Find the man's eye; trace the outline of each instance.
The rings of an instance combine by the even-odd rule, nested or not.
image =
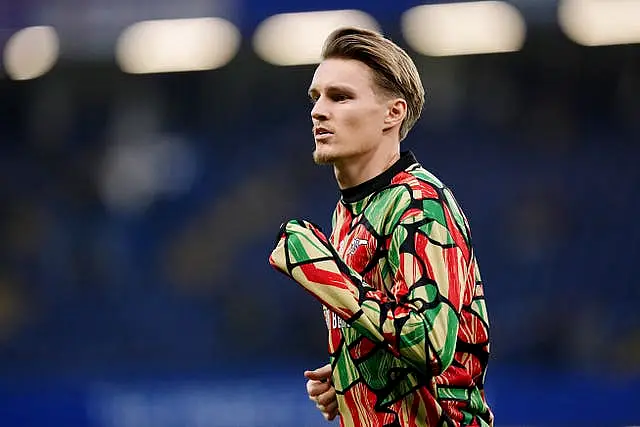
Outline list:
[[[333,98],[334,101],[339,102],[347,100],[348,98],[346,95],[342,94],[336,94],[338,95],[334,95]]]

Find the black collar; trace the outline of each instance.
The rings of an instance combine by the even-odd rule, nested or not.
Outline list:
[[[410,167],[412,165],[418,162],[411,151],[406,151],[401,153],[400,158],[389,168],[377,176],[356,186],[344,189],[341,190],[342,200],[347,203],[353,203],[360,200],[373,193],[382,189],[390,184],[394,176]]]

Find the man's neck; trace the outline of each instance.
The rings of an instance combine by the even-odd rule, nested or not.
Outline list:
[[[400,157],[399,145],[392,150],[376,151],[354,158],[349,159],[339,163],[334,164],[334,172],[339,188],[344,189],[354,187],[367,181],[381,174],[392,166]]]

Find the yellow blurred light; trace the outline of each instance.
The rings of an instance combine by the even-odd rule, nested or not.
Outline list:
[[[479,1],[472,2],[417,6],[405,12],[402,17],[402,31],[405,39],[411,48],[420,53],[431,56],[447,56],[511,52],[521,50],[526,36],[526,25],[521,14],[513,5],[500,1]]]
[[[59,49],[59,40],[56,32],[54,28],[49,26],[35,26],[22,29],[12,35],[6,44],[3,55],[4,67],[8,76],[14,80],[25,80],[34,79],[47,73],[54,65],[58,59]]]
[[[558,14],[559,24],[567,36],[577,43],[586,46],[597,46],[640,43],[640,0],[564,0],[559,5]]]
[[[159,73],[210,70],[224,66],[233,59],[239,49],[241,36],[237,28],[232,23],[220,18],[210,17],[206,18],[144,21],[133,24],[122,32],[116,44],[116,60],[123,71],[134,74]]]
[[[326,11],[280,14],[269,17],[258,26],[253,38],[253,45],[256,52],[262,59],[275,65],[288,66],[320,63],[321,59],[321,53],[324,42],[331,32],[341,27],[350,26],[379,31],[379,26],[375,19],[366,13],[358,10],[336,10],[334,11]]]

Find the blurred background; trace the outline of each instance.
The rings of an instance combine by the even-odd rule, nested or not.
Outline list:
[[[306,397],[302,371],[326,364],[326,332],[319,303],[268,266],[267,259],[281,221],[302,216],[330,230],[330,216],[339,194],[330,168],[313,165],[307,90],[324,37],[337,26],[355,25],[378,29],[408,50],[421,72],[429,98],[421,120],[403,144],[453,190],[470,219],[485,284],[494,340],[486,390],[499,426],[620,426],[640,423],[636,408],[640,398],[640,299],[636,267],[640,253],[640,168],[640,0],[529,0],[451,4],[446,2],[339,0],[153,0],[0,0],[0,387],[0,426],[90,427],[321,426],[326,424]]]

